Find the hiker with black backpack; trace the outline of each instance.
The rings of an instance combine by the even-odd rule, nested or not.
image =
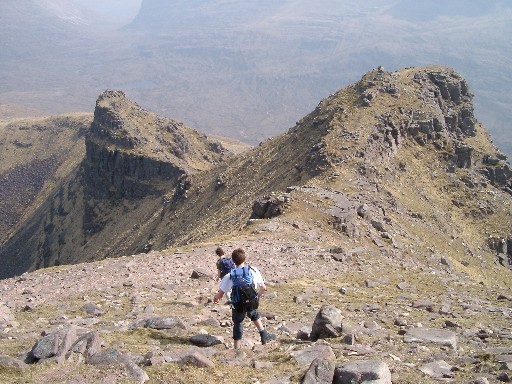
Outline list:
[[[237,267],[223,277],[219,284],[219,289],[213,300],[215,304],[219,302],[226,292],[231,291],[231,297],[234,349],[240,349],[241,341],[243,334],[243,321],[246,316],[253,322],[259,331],[262,344],[277,339],[275,335],[268,332],[264,329],[258,310],[259,304],[259,299],[266,290],[263,278],[258,269],[245,264],[246,256],[243,249],[239,248],[233,251],[231,257]]]
[[[216,266],[218,274],[217,275],[217,280],[220,280],[234,268],[235,268],[235,265],[231,257],[226,256],[224,251],[221,247],[217,247],[216,251],[215,252],[218,257],[217,261],[216,262]]]

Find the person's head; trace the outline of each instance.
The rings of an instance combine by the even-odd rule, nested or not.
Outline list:
[[[224,250],[220,247],[218,247],[215,251],[216,255],[220,257],[224,255],[225,254]]]
[[[232,256],[231,257],[234,263],[238,266],[244,263],[246,259],[245,253],[243,249],[241,248],[237,248],[232,252]]]

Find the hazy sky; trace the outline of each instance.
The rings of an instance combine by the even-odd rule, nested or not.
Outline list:
[[[93,10],[93,11],[103,15],[109,20],[124,23],[131,21],[138,13],[142,0],[74,0],[81,6]]]

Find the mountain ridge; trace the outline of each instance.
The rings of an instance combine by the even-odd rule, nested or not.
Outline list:
[[[463,212],[466,204],[470,211],[464,214],[486,221],[495,215],[495,223],[487,226],[488,235],[507,240],[508,219],[494,203],[482,201],[471,189],[491,187],[510,195],[512,173],[504,155],[495,149],[473,115],[472,96],[464,79],[452,70],[444,67],[427,67],[389,73],[380,68],[369,72],[357,83],[321,101],[317,108],[286,133],[235,156],[229,155],[220,144],[171,120],[161,118],[144,110],[117,91],[107,91],[98,98],[94,121],[86,141],[86,158],[74,174],[47,203],[47,212],[32,222],[31,229],[4,246],[0,255],[14,266],[17,255],[31,255],[29,264],[38,267],[115,256],[201,241],[233,233],[245,227],[250,219],[285,211],[294,193],[301,194],[310,183],[323,189],[332,184],[339,187],[342,179],[354,190],[365,196],[364,186],[380,191],[379,183],[386,184],[387,201],[385,209],[372,202],[376,211],[394,210],[402,199],[391,181],[407,171],[407,162],[418,162],[417,168],[422,170],[421,160],[415,159],[414,151],[425,152],[449,177],[443,177],[444,188],[461,193],[463,197],[452,201]],[[337,207],[338,215],[322,221],[332,222],[348,236],[357,233],[354,210]],[[416,187],[427,200],[435,198],[448,211],[453,208],[444,201],[444,194],[426,189],[427,180]],[[357,194],[343,197],[342,205],[354,206],[361,197]],[[443,225],[448,227],[455,224],[449,217],[438,212],[447,221]],[[456,182],[457,173],[465,173],[463,185]],[[400,160],[402,147],[410,158]],[[39,222],[39,231],[32,226]],[[142,223],[135,217],[145,217]]]

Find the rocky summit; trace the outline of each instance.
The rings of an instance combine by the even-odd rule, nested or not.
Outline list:
[[[1,246],[0,319],[0,382],[53,382],[304,383],[498,383],[512,380],[512,287],[510,283],[512,255],[512,171],[506,157],[498,151],[474,115],[472,97],[467,81],[449,67],[426,67],[387,72],[381,67],[365,74],[360,81],[322,100],[316,109],[283,134],[248,149],[225,139],[207,137],[177,122],[147,112],[119,91],[107,91],[98,98],[93,121],[84,140],[85,154],[41,199],[35,199],[31,214],[18,219],[15,230]],[[229,252],[238,247],[244,248],[251,264],[261,269],[269,289],[261,299],[260,310],[267,329],[278,339],[262,346],[255,328],[247,323],[241,351],[232,350],[230,305],[212,303],[216,289],[214,249],[219,245]]]

